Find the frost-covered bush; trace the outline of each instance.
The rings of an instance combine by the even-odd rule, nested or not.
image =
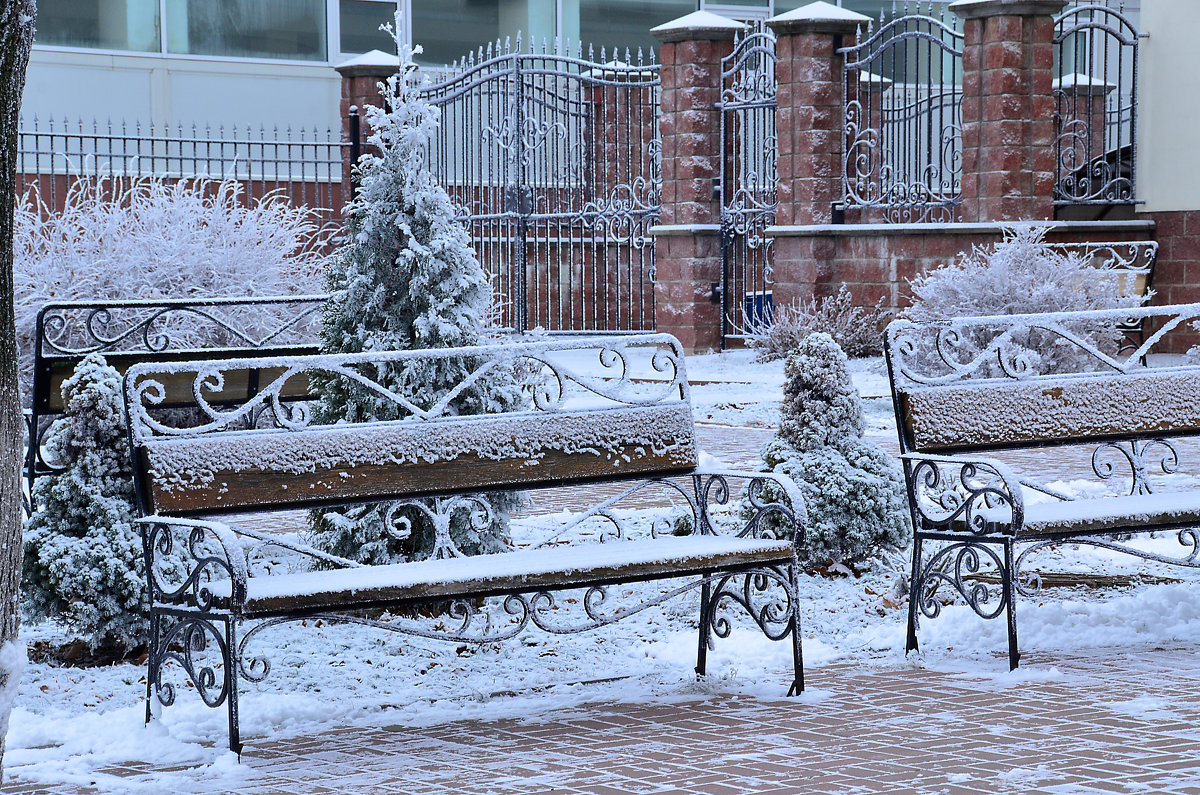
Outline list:
[[[926,273],[911,282],[914,303],[902,315],[916,321],[942,320],[963,317],[1122,308],[1139,305],[1146,297],[1122,294],[1120,275],[1091,266],[1080,253],[1056,251],[1045,243],[1046,227],[1022,226],[1006,229],[1001,241],[989,247],[974,247],[970,254],[961,255],[958,262]],[[1075,346],[1038,330],[1016,334],[1013,343],[1042,360],[1033,364],[1048,371],[1064,372],[1091,367],[1095,359]],[[1115,325],[1101,329],[1094,326],[1078,329],[1100,345],[1114,347],[1121,336]],[[961,349],[955,354],[966,361],[987,338],[957,340]],[[933,351],[916,351],[931,364],[937,360]]]
[[[67,469],[37,480],[33,503],[38,506],[28,521],[24,539],[23,600],[27,615],[34,620],[55,617],[93,647],[107,643],[130,649],[143,643],[149,638],[143,552],[139,529],[132,523],[137,514],[121,396],[121,376],[95,353],[84,360],[62,387],[66,417],[55,426],[47,442],[48,453]]]
[[[46,206],[33,193],[22,196],[15,211],[15,306],[24,381],[27,385],[32,361],[36,311],[49,301],[186,298],[219,296],[236,297],[311,293],[319,290],[327,239],[332,230],[321,226],[313,209],[294,206],[278,192],[248,202],[240,182],[199,179],[170,182],[156,177],[125,181],[118,179],[81,179],[71,184],[61,213]],[[203,344],[217,331],[213,325],[175,316],[169,328],[177,345]],[[258,320],[268,328],[272,319],[268,314]]]
[[[360,189],[349,208],[346,241],[327,268],[327,288],[331,294],[322,335],[323,348],[330,352],[384,351],[477,345],[492,313],[489,279],[473,253],[466,230],[457,220],[449,197],[427,166],[427,153],[438,128],[438,111],[419,96],[412,49],[399,43],[401,69],[385,85],[391,109],[367,108],[372,143],[380,154],[365,157],[359,166]],[[404,515],[412,525],[385,527],[386,504],[313,511],[309,539],[318,548],[366,563],[390,562],[428,555],[435,544],[432,523],[412,509]],[[427,409],[472,371],[480,362],[465,358],[375,367],[371,378]],[[320,422],[393,420],[404,418],[403,408],[351,381],[327,375],[313,381],[322,399],[315,418]],[[455,414],[510,411],[522,397],[513,373],[498,370],[466,390],[452,403]],[[504,549],[507,536],[507,514],[519,497],[493,493],[494,522],[482,533],[472,528],[464,513],[456,516],[450,531],[459,549],[469,555]]]
[[[879,447],[863,440],[864,423],[861,399],[852,384],[845,355],[828,334],[814,333],[802,340],[786,361],[784,394],[779,432],[763,449],[764,469],[793,478],[805,499],[809,520],[801,561],[810,568],[836,563],[851,565],[863,563],[883,551],[897,549],[907,542],[911,533],[902,473],[898,464]],[[765,495],[773,500],[783,497],[770,487]]]
[[[809,302],[801,300],[775,309],[769,323],[749,329],[747,341],[749,347],[757,351],[757,360],[766,362],[785,358],[807,336],[816,332],[828,333],[850,358],[877,356],[882,353],[883,329],[891,314],[882,300],[874,307],[855,306],[850,292],[843,282],[836,295],[823,297]]]

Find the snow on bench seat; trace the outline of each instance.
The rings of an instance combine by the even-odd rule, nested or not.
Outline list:
[[[1076,535],[1133,528],[1140,531],[1152,527],[1166,527],[1192,525],[1200,521],[1200,493],[1172,492],[1093,499],[1026,504],[1023,534],[1067,534]]]
[[[316,610],[486,594],[536,590],[636,578],[692,575],[749,565],[790,564],[795,549],[791,542],[715,536],[692,536],[597,543],[581,546],[525,550],[493,555],[431,560],[388,565],[248,578],[243,614],[257,616],[292,612],[299,608]],[[218,600],[228,603],[230,583],[222,581],[209,585]]]

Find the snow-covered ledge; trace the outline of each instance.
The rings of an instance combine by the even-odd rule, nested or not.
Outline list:
[[[650,235],[658,237],[700,235],[710,235],[719,234],[721,228],[720,224],[666,224],[652,226],[647,230]]]
[[[860,26],[864,26],[871,22],[871,18],[863,14],[839,7],[823,0],[818,0],[793,10],[773,17],[766,22],[777,34],[814,33],[847,34],[855,32]]]
[[[827,236],[838,237],[861,236],[982,234],[999,234],[1005,229],[1017,225],[1044,226],[1055,232],[1097,233],[1102,232],[1152,233],[1155,229],[1155,222],[1151,220],[1122,220],[1118,221],[1059,221],[960,223],[875,223],[853,224],[787,225],[768,226],[763,233],[770,237],[808,237]]]
[[[376,49],[355,57],[335,66],[334,69],[344,78],[350,78],[364,76],[375,77],[390,76],[399,70],[399,59],[395,53],[389,54]]]
[[[650,33],[659,41],[664,43],[685,41],[708,40],[732,40],[736,34],[745,30],[744,24],[708,11],[696,11],[650,29]]]

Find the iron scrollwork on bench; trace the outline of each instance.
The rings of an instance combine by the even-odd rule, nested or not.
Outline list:
[[[162,667],[176,667],[206,690],[205,703],[230,710],[230,747],[241,749],[237,715],[238,680],[260,682],[272,671],[269,656],[259,642],[274,628],[314,618],[365,625],[412,636],[477,644],[508,640],[532,628],[556,635],[596,630],[688,593],[701,592],[697,672],[703,673],[709,644],[730,634],[729,608],[740,608],[772,640],[792,639],[794,667],[790,693],[803,689],[796,551],[806,519],[802,495],[790,480],[774,474],[702,470],[698,465],[687,380],[678,342],[665,334],[425,351],[142,364],[128,371],[126,386],[154,616],[158,634],[149,659],[148,695],[167,705],[174,697]],[[426,559],[383,566],[365,566],[278,535],[198,517],[283,509],[382,503],[385,532],[397,540],[410,536],[417,521],[433,529]],[[494,507],[479,493],[530,488],[556,494],[563,483],[604,484],[609,496],[554,523],[546,537],[486,561],[466,557],[455,538],[464,523],[478,531],[493,525]],[[360,424],[315,424],[313,413],[283,401],[290,381],[318,371],[396,404],[400,419]],[[458,358],[464,364],[461,381],[417,399],[371,379],[382,365],[436,357]],[[459,415],[454,401],[475,383],[520,374],[525,403],[497,415]],[[163,379],[191,379],[192,422],[177,425],[152,411],[164,394]],[[222,393],[225,372],[269,366],[274,378],[240,401],[216,404],[207,396]],[[664,497],[673,508],[647,518],[646,505],[661,506]],[[251,411],[270,420],[251,427],[244,421]],[[659,588],[632,587],[647,580],[671,580]],[[220,653],[220,672],[200,657]],[[581,364],[581,353],[596,357],[592,365]],[[733,483],[745,483],[739,501]],[[585,552],[575,539],[592,542]]]
[[[907,648],[916,650],[918,617],[935,618],[945,603],[938,588],[945,585],[982,618],[1007,618],[1010,667],[1018,664],[1014,596],[1036,594],[1045,583],[1032,564],[1035,553],[1069,543],[1120,552],[1161,563],[1200,568],[1200,497],[1193,488],[1171,493],[1159,481],[1180,473],[1183,447],[1176,439],[1200,436],[1200,362],[1155,357],[1171,335],[1200,325],[1200,304],[972,318],[924,322],[896,321],[887,329],[886,352],[915,533]],[[1016,449],[1050,450],[1083,447],[1095,479],[1091,489],[1017,476],[999,462],[979,457]],[[1158,532],[1174,533],[1182,549],[1177,555],[1133,544],[1130,537]],[[1121,334],[1132,327],[1145,332],[1135,347],[1122,343]]]

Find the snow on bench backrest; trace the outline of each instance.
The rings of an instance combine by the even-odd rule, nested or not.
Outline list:
[[[1200,319],[1200,305],[960,319],[936,323],[893,322],[887,331],[887,357],[903,444],[908,451],[933,452],[994,448],[1044,442],[1065,443],[1096,439],[1200,432],[1200,364],[1176,361],[1173,366],[1146,366],[1146,359],[1170,332]],[[1148,337],[1136,347],[1128,346],[1120,330],[1148,323]]]
[[[197,514],[279,505],[295,507],[507,487],[521,487],[693,471],[697,462],[693,422],[682,351],[669,335],[640,335],[620,338],[578,339],[426,351],[246,359],[134,366],[126,376],[126,400],[136,458],[139,500],[144,513]],[[296,377],[361,390],[387,406],[392,416],[382,421],[322,424],[313,419],[312,407],[279,399]],[[381,374],[435,361],[461,365],[460,376],[438,393],[406,394]],[[207,398],[224,390],[223,373],[271,366],[281,372],[255,396],[234,406],[215,406]],[[157,412],[164,381],[183,377],[193,385],[192,411]],[[460,416],[460,406],[492,391],[496,384],[507,385],[506,406],[493,413]]]

